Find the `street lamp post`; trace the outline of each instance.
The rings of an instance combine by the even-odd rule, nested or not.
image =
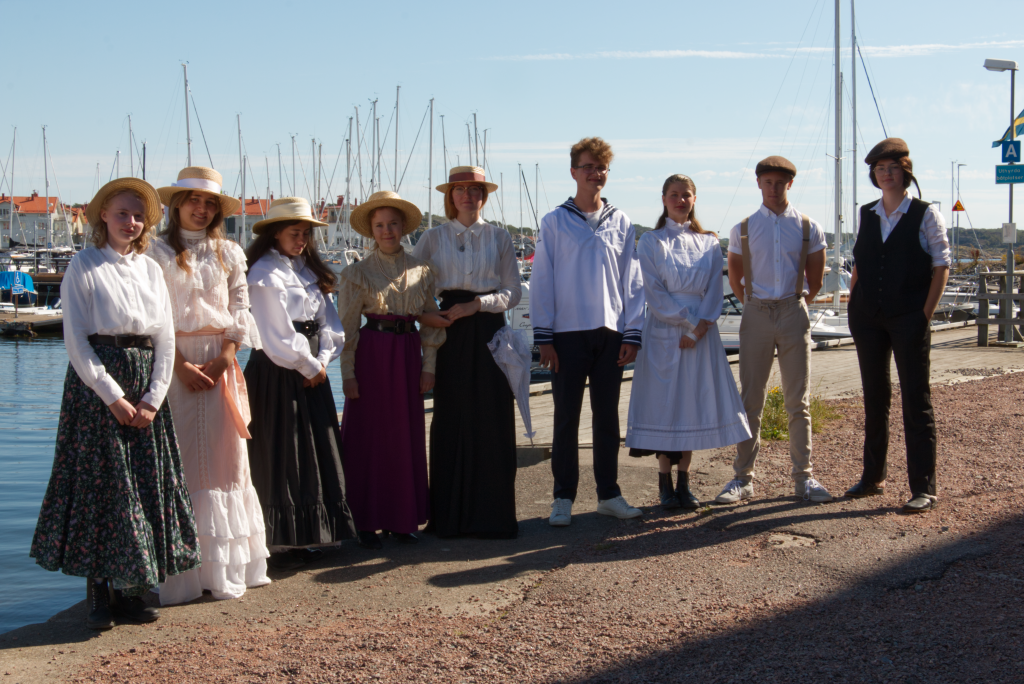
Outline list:
[[[1009,71],[1011,76],[1011,86],[1010,101],[1011,111],[1009,137],[1011,141],[1015,139],[1015,76],[1018,66],[1015,61],[1007,60],[985,59],[984,68],[990,71],[1000,72]],[[1007,245],[1005,284],[1003,290],[1004,294],[1013,294],[1014,264],[1013,242]],[[1008,319],[1012,318],[1013,304],[1011,300],[1000,300],[1000,318]],[[1011,323],[1001,326],[1004,342],[1012,343],[1014,336],[1014,327]],[[1013,200],[1014,190],[1013,183],[1009,183],[1009,223],[1013,224]]]

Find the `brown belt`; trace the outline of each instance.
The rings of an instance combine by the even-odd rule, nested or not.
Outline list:
[[[147,335],[106,335],[92,334],[87,337],[90,344],[116,347],[121,348],[142,348],[153,349],[152,338]]]

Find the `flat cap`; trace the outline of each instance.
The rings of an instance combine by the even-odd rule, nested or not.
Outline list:
[[[774,155],[761,160],[756,166],[754,174],[758,177],[766,173],[773,172],[781,172],[795,178],[797,174],[797,170],[794,164],[782,156]]]
[[[882,158],[894,159],[910,156],[909,148],[907,144],[903,139],[897,138],[887,138],[874,146],[863,161],[870,166]]]

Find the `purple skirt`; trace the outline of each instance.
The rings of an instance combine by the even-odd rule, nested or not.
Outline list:
[[[429,497],[427,473],[424,404],[419,385],[422,363],[420,333],[397,334],[364,328],[360,332],[354,366],[360,397],[356,399],[346,399],[341,423],[342,457],[348,502],[356,528],[361,531],[387,530],[398,533],[413,533],[429,518]],[[414,316],[367,315],[371,319],[416,321]]]

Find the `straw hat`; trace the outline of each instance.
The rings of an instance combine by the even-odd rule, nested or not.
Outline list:
[[[223,176],[213,168],[198,166],[193,166],[182,169],[179,173],[176,182],[169,186],[159,188],[158,193],[163,204],[170,207],[174,195],[183,192],[194,190],[206,192],[216,196],[221,206],[222,213],[225,217],[233,215],[242,206],[239,199],[222,194]]]
[[[372,238],[373,234],[370,222],[370,216],[375,209],[383,207],[389,207],[397,210],[404,215],[403,236],[413,232],[419,227],[424,214],[411,202],[402,199],[397,193],[385,190],[374,193],[362,204],[357,206],[352,212],[350,222],[353,229],[361,235]]]
[[[460,166],[450,169],[448,182],[435,187],[439,192],[446,193],[450,186],[455,183],[464,182],[475,182],[484,185],[487,189],[488,193],[492,193],[498,189],[498,185],[485,180],[485,173],[482,168],[473,166]]]
[[[110,197],[124,190],[133,191],[143,198],[145,205],[145,216],[144,221],[146,230],[159,224],[163,217],[161,202],[156,190],[151,184],[144,180],[132,177],[124,177],[109,182],[99,189],[97,193],[87,206],[85,212],[90,224],[97,227],[101,220],[101,213],[105,201]]]
[[[261,234],[268,227],[276,223],[295,221],[306,221],[315,226],[325,226],[329,225],[314,218],[309,203],[305,198],[295,197],[285,197],[273,201],[267,213],[267,218],[255,223],[252,227],[252,232],[257,235]]]

